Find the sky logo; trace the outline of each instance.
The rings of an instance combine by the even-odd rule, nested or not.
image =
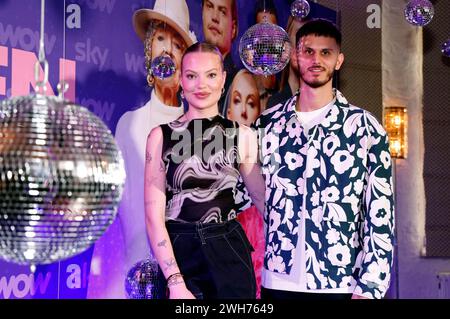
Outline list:
[[[99,70],[103,70],[107,59],[109,55],[109,49],[103,49],[97,46],[93,45],[90,38],[87,38],[86,42],[77,42],[75,45],[76,54],[75,59],[80,62],[84,62],[98,66]]]

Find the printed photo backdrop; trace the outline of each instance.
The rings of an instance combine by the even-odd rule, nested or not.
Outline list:
[[[127,272],[132,266],[150,255],[150,249],[146,238],[143,205],[143,159],[149,123],[158,124],[158,114],[145,113],[146,107],[153,100],[152,89],[147,84],[145,64],[144,45],[134,31],[132,20],[134,11],[142,8],[155,9],[155,0],[46,0],[45,41],[46,57],[49,63],[49,94],[56,94],[56,87],[60,79],[65,79],[70,85],[65,97],[88,109],[102,119],[115,136],[123,152],[127,171],[127,182],[116,220],[96,243],[83,253],[63,261],[48,265],[38,265],[35,272],[30,272],[30,267],[17,265],[0,259],[0,299],[31,298],[126,298],[125,283]],[[38,57],[40,24],[40,0],[2,0],[0,6],[0,100],[28,94],[34,91],[34,65]],[[255,77],[244,70],[238,53],[239,39],[249,27],[255,24],[257,1],[245,0],[236,0],[237,22],[237,32],[229,54],[225,56],[226,62],[234,64],[231,74],[227,81],[227,92],[221,101],[221,105],[233,102],[233,93],[228,87],[246,89],[238,94],[248,101],[245,111],[229,109],[225,105],[222,113],[242,123],[250,124],[264,108],[270,95],[280,90],[281,74],[267,78]],[[255,249],[253,256],[257,278],[259,283],[264,246],[262,221],[254,207],[238,216]],[[202,0],[187,0],[189,30],[200,41],[205,40],[202,11]],[[274,0],[277,24],[286,29],[291,0]],[[336,22],[336,12],[311,2],[311,17],[324,17]],[[174,10],[179,10],[182,0],[167,0],[165,7],[166,16],[175,17]],[[219,14],[228,14],[222,10],[229,7],[229,0],[205,0],[210,8],[220,8]],[[179,17],[171,20],[181,24],[183,19]],[[216,20],[224,19],[219,15]]]

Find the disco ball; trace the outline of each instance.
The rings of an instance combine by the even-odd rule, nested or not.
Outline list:
[[[292,4],[290,9],[291,11],[291,15],[295,18],[300,20],[308,16],[308,15],[310,11],[310,6],[307,0],[295,0]]]
[[[444,56],[449,57],[450,57],[450,39],[449,39],[443,43],[441,48],[441,52],[442,52]]]
[[[110,131],[101,120],[85,108],[71,103],[61,98],[37,94],[12,98],[0,102],[0,258],[20,264],[47,264],[73,256],[89,248],[104,232],[116,216],[116,209],[121,197],[125,176],[123,160],[120,152]]]
[[[128,272],[125,282],[125,290],[129,299],[163,299],[164,286],[159,279],[158,272],[158,263],[151,257],[145,260],[140,261],[134,265]]]
[[[415,26],[424,26],[431,22],[433,18],[434,14],[434,8],[431,2],[427,0],[411,0],[406,6],[404,10],[404,14],[407,21],[411,24]]]
[[[159,56],[154,59],[153,60],[151,66],[152,74],[156,77],[163,79],[170,77],[175,73],[176,69],[175,65],[173,61],[169,56],[163,55],[164,56]]]
[[[291,46],[288,34],[279,26],[271,23],[263,22],[250,27],[241,38],[239,45],[239,53],[242,62],[247,69],[254,74],[261,75],[272,75],[281,71],[288,63],[290,58]]]

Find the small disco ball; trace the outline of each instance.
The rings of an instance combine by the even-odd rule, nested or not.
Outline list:
[[[239,53],[242,62],[247,69],[254,74],[261,75],[272,75],[281,71],[288,63],[290,58],[291,48],[290,40],[288,34],[280,26],[266,22],[262,22],[250,27],[241,38],[239,45]]]
[[[300,20],[308,16],[308,15],[310,11],[310,6],[307,0],[295,0],[292,4],[290,9],[291,11],[291,15],[295,18]]]
[[[154,59],[153,60],[151,66],[152,74],[156,77],[163,79],[170,77],[175,73],[176,69],[175,65],[173,61],[169,56],[163,55],[164,56],[159,56]]]
[[[443,43],[441,48],[441,52],[442,52],[444,56],[449,57],[450,57],[450,39],[449,39]]]
[[[8,261],[26,265],[47,264],[71,257],[89,248],[104,232],[116,217],[116,209],[121,197],[125,176],[123,160],[120,152],[110,131],[101,120],[87,109],[56,97],[37,94],[12,98],[0,102],[0,257]]]
[[[163,288],[158,278],[158,266],[157,261],[151,258],[146,259],[138,262],[128,271],[127,276],[125,282],[125,290],[129,299],[162,299]]]
[[[415,26],[424,26],[431,22],[433,18],[434,14],[434,8],[431,2],[427,0],[411,0],[406,6],[404,10],[404,14],[407,21],[411,24]]]

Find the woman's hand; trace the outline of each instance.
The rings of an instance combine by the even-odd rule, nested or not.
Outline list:
[[[196,299],[194,295],[192,294],[190,290],[188,290],[184,282],[179,284],[169,287],[169,299]]]

